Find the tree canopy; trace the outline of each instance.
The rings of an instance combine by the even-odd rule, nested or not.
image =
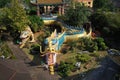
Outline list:
[[[118,34],[120,31],[120,13],[118,12],[119,13],[115,12],[117,13],[113,12],[104,12],[106,13],[101,12],[98,12],[94,13],[91,17],[91,21],[93,25],[93,27],[96,27],[94,28],[98,30],[107,35],[115,35],[116,36],[120,34]]]
[[[65,15],[65,19],[66,17],[65,22],[69,25],[76,26],[80,26],[87,22],[88,22],[88,16],[90,16],[90,9],[82,4],[81,3],[77,3],[77,2],[73,4],[71,4],[71,6],[66,10]]]
[[[25,11],[21,5],[18,1],[19,0],[12,0],[9,5],[9,6],[2,9],[1,10],[0,19],[0,23],[8,28],[11,27],[9,28],[14,30],[12,31],[20,31],[24,29],[26,25],[28,25],[30,23],[29,19],[28,19]]]
[[[93,5],[94,9],[99,10],[108,11],[113,10],[114,7],[111,0],[94,0]]]
[[[6,4],[10,2],[10,0],[0,0],[0,8],[6,7],[5,6]]]

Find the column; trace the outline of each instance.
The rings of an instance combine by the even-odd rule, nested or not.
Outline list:
[[[46,15],[46,6],[44,6],[44,12]]]
[[[62,11],[61,12],[63,16],[64,14],[64,4],[62,7]]]
[[[58,6],[58,12],[60,16],[61,14],[61,6]]]
[[[37,16],[40,16],[40,9],[38,4],[37,7]]]
[[[48,15],[50,12],[50,6],[48,6],[47,9]]]

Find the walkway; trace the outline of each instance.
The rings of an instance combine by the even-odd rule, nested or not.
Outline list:
[[[11,50],[16,57],[21,63],[22,60],[22,63],[20,65],[24,64],[28,69],[29,72],[32,78],[32,80],[59,80],[59,76],[57,74],[53,75],[50,75],[48,71],[47,70],[45,71],[44,69],[37,66],[32,66],[28,63],[32,63],[31,62],[30,58],[29,60],[26,54],[20,49],[18,45],[12,44],[14,43],[10,41],[6,43],[8,44],[8,45]]]

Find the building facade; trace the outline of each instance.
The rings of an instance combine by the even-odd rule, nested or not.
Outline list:
[[[37,14],[38,16],[43,15],[47,15],[54,14],[63,15],[66,7],[68,4],[68,2],[71,0],[31,0],[31,4],[32,4],[36,6],[37,6]],[[75,2],[80,2],[85,4],[85,6],[92,7],[93,5],[93,0],[72,0]]]

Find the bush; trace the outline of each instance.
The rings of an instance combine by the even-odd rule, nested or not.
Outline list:
[[[66,63],[61,61],[59,66],[58,67],[58,74],[63,77],[67,77],[72,69],[73,69],[73,65]]]
[[[3,42],[2,44],[1,42],[0,49],[0,53],[1,51],[0,56],[3,55],[5,56],[5,58],[11,57],[15,57],[12,52],[9,48],[8,45]]]
[[[97,42],[98,48],[100,50],[106,50],[107,48],[106,44],[104,43],[104,39],[100,37],[98,38],[97,38],[93,41]]]
[[[79,61],[84,62],[82,63],[89,61],[91,58],[92,57],[87,54],[80,54],[76,56],[76,59]]]

